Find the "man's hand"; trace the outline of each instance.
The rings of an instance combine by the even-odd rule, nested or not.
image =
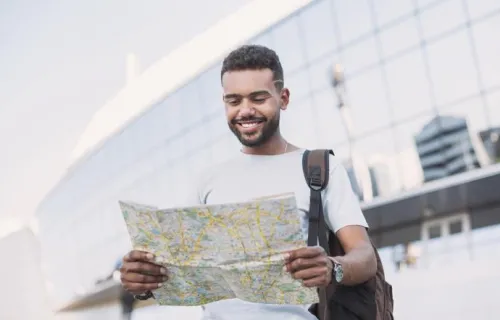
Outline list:
[[[143,251],[133,250],[124,256],[122,266],[120,269],[122,286],[128,291],[133,294],[140,294],[159,288],[167,279],[167,270],[159,265],[155,264],[154,255]]]
[[[285,260],[285,265],[284,269],[290,273],[294,279],[302,280],[304,286],[309,287],[326,287],[331,281],[333,264],[322,247],[317,246],[315,247],[308,247],[302,248],[288,252],[288,256]]]

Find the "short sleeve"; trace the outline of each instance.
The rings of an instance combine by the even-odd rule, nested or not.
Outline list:
[[[334,157],[330,155],[330,172],[328,185],[323,194],[323,203],[325,210],[325,219],[330,229],[336,232],[345,226],[356,225],[368,228],[368,225],[360,207],[360,203],[354,192],[346,170],[338,160]]]

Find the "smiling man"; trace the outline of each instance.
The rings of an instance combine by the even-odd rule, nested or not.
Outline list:
[[[295,193],[304,235],[307,239],[310,191],[304,179],[302,168],[302,157],[304,150],[286,141],[280,133],[280,114],[289,106],[290,92],[284,85],[283,70],[279,59],[275,52],[263,46],[250,45],[237,48],[225,58],[221,72],[221,81],[224,93],[223,98],[229,127],[241,143],[242,148],[239,156],[206,172],[197,187],[193,189],[193,198],[190,204],[208,204],[243,201],[291,192]],[[346,254],[339,257],[328,257],[322,247],[306,247],[290,252],[284,267],[293,277],[300,280],[308,287],[324,287],[333,281],[348,286],[363,283],[374,276],[377,266],[376,258],[366,231],[368,227],[357,199],[352,190],[346,171],[336,158],[330,156],[329,184],[323,192],[323,205],[326,224],[337,236]],[[221,320],[266,320],[277,319],[298,320],[317,319],[308,310],[309,306],[256,304],[234,299],[215,302],[204,306],[204,320],[214,319]],[[168,271],[154,264],[154,257],[144,252],[132,251],[124,259],[122,282],[126,289],[147,299],[152,294],[143,294],[156,288],[164,281],[168,281],[166,275]]]

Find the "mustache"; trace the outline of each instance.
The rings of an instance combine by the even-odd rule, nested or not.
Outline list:
[[[268,120],[264,117],[246,117],[244,118],[239,118],[231,120],[231,124],[235,125],[240,122],[248,122],[255,121],[264,122]]]

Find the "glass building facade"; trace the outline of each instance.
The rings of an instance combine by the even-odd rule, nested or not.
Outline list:
[[[282,114],[281,128],[285,137],[296,145],[309,148],[333,148],[337,156],[348,162],[351,151],[367,166],[377,197],[390,197],[420,187],[424,182],[424,175],[416,143],[417,134],[435,118],[441,116],[465,119],[474,149],[474,154],[485,154],[474,170],[491,165],[500,158],[485,150],[498,150],[498,134],[485,134],[500,126],[500,42],[495,39],[500,30],[500,2],[496,0],[323,0],[315,1],[252,39],[250,43],[266,45],[277,51],[285,71],[285,85],[292,91],[290,108]],[[44,200],[37,213],[45,275],[50,283],[51,294],[56,304],[63,303],[80,291],[92,287],[96,280],[111,271],[115,263],[130,247],[127,232],[118,207],[118,200],[128,200],[160,206],[173,206],[181,203],[197,172],[215,163],[223,161],[240,152],[239,144],[227,127],[221,97],[220,60],[179,89],[151,107],[148,111],[79,162]],[[338,99],[331,85],[331,72],[335,63],[344,66],[346,102],[352,116],[352,133],[348,137],[338,106]]]

